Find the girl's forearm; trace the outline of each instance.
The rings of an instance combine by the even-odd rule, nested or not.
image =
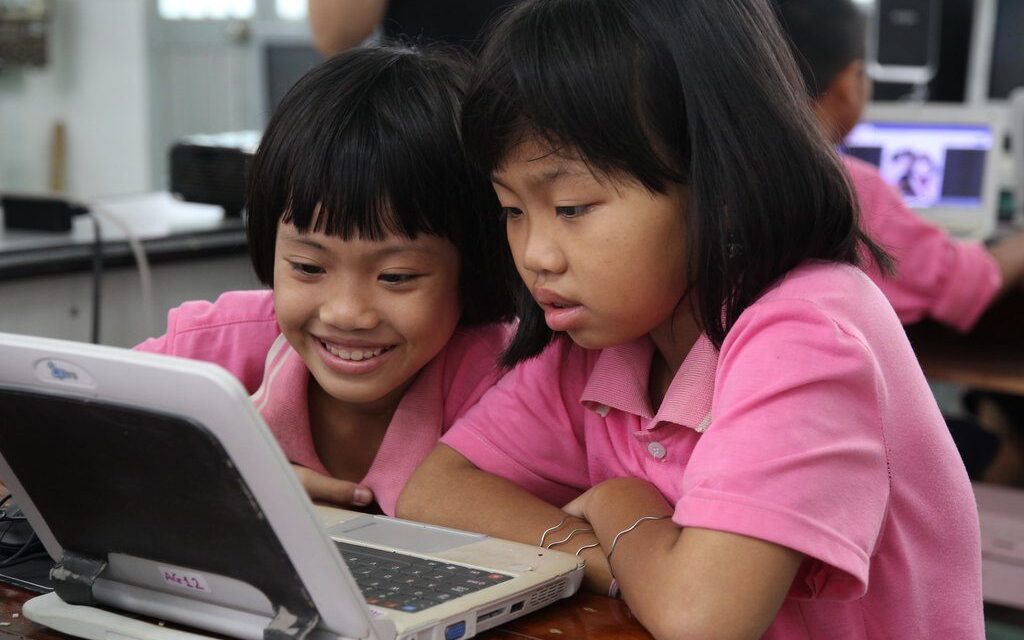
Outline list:
[[[694,528],[682,529],[671,520],[673,509],[651,484],[633,477],[604,482],[585,511],[604,548],[611,552],[610,567],[619,584],[622,595],[638,619],[657,638],[759,638],[773,620],[803,559],[798,552],[765,541],[725,532]],[[655,520],[644,520],[628,533],[623,533],[612,551],[614,538],[645,516],[670,516]]]
[[[445,445],[439,445],[414,473],[398,500],[397,513],[399,517],[472,531],[533,545],[539,544],[542,533],[553,527],[544,540],[546,546],[565,538],[575,530],[592,528],[584,520],[570,517],[560,509],[536,497],[508,481],[478,469],[464,457]],[[584,588],[599,593],[607,593],[611,578],[600,545],[582,550],[579,555],[588,562]],[[553,549],[571,554],[597,541],[595,534],[581,531]]]

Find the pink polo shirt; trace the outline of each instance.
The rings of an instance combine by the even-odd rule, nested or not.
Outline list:
[[[895,276],[885,276],[872,262],[865,270],[890,301],[903,324],[910,324],[928,317],[962,331],[968,331],[994,299],[1003,283],[998,264],[981,243],[955,240],[942,228],[926,220],[908,208],[894,188],[885,182],[874,166],[848,155],[844,159],[861,207],[861,223],[866,233],[885,249],[896,261]]]
[[[563,504],[604,479],[627,476],[649,480],[674,504],[676,524],[727,531],[769,541],[800,551],[808,558],[765,638],[890,638],[983,638],[979,532],[976,508],[967,475],[897,317],[886,299],[862,272],[850,266],[814,262],[794,270],[742,314],[717,352],[704,336],[692,347],[657,411],[649,405],[647,385],[654,346],[647,337],[602,351],[585,351],[564,338],[508,375],[441,440],[484,469],[505,477],[551,503]]]
[[[238,378],[250,394],[258,388],[262,380],[264,365],[269,348],[280,333],[274,310],[272,292],[268,290],[234,291],[224,293],[213,303],[205,300],[189,301],[168,312],[166,333],[162,336],[149,339],[136,346],[135,350],[157,353],[210,362],[220,365]]]
[[[202,301],[187,302],[169,313],[167,334],[138,345],[136,349],[217,363],[235,375],[253,395],[253,400],[289,460],[329,476],[314,448],[309,421],[307,393],[309,373],[300,356],[288,344],[277,325],[271,291],[241,291],[224,293],[213,303]],[[501,325],[487,325],[479,327],[458,328],[444,349],[422,369],[401,400],[390,423],[383,442],[361,484],[370,488],[381,510],[393,516],[398,494],[420,461],[433,449],[441,435],[501,377],[496,362],[506,342],[509,329]]]

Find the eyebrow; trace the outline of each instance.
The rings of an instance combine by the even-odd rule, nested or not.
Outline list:
[[[405,243],[399,244],[392,243],[383,246],[371,253],[374,258],[386,258],[395,255],[405,253],[414,253],[426,256],[433,255],[433,252],[428,248]],[[325,252],[329,250],[327,247],[313,239],[304,235],[291,233],[286,232],[282,234],[281,239],[286,242],[290,242],[302,245],[312,249]]]
[[[284,232],[281,236],[282,241],[299,244],[314,249],[321,251],[326,251],[326,248],[320,243],[304,235]]]
[[[593,176],[588,170],[582,168],[576,163],[562,162],[548,169],[538,173],[526,176],[525,181],[534,186],[545,186],[558,181],[566,179],[575,179]],[[492,173],[491,177],[491,181],[507,189],[512,190],[497,175]]]

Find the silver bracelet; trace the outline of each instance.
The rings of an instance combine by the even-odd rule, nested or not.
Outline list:
[[[566,515],[559,523],[545,530],[541,535],[540,540],[537,546],[544,547],[544,542],[547,536],[552,532],[562,527],[570,517],[569,515]]]
[[[596,547],[600,545],[599,541],[590,544],[582,546],[576,551],[575,555],[578,557],[580,556],[581,552],[587,549]]]
[[[630,532],[636,528],[640,524],[645,521],[652,520],[661,520],[671,517],[667,515],[661,516],[649,516],[651,515],[641,517],[637,520],[629,527],[617,533],[613,539],[610,550],[607,555],[609,561],[616,548],[621,536]]]
[[[553,542],[547,545],[547,548],[550,549],[556,546],[564,543],[570,540],[575,534],[582,532],[594,532],[593,528],[583,527],[572,530],[565,538],[564,538],[555,542]]]

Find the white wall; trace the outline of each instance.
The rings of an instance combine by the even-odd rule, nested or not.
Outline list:
[[[146,1],[140,0],[56,0],[48,66],[40,69],[10,69],[0,73],[0,191],[41,191],[49,189],[50,143],[54,121],[64,120],[67,132],[65,185],[67,194],[80,198],[132,193],[150,189],[149,114],[147,91]]]

